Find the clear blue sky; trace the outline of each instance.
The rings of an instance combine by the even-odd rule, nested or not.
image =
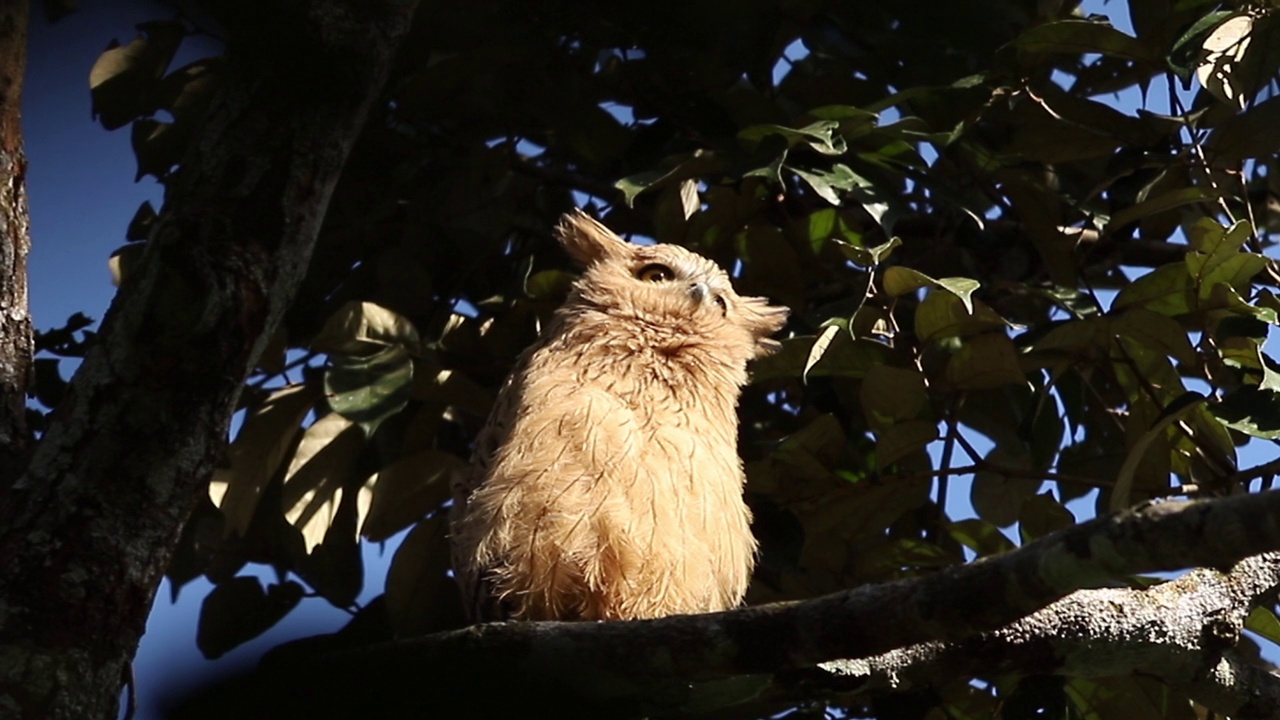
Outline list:
[[[46,329],[59,325],[71,314],[80,310],[100,321],[114,293],[105,262],[112,251],[124,243],[124,230],[141,201],[149,200],[159,208],[162,189],[150,178],[134,183],[135,166],[127,128],[109,134],[91,120],[87,80],[90,68],[112,37],[126,44],[136,35],[136,22],[172,17],[172,7],[148,0],[83,0],[81,10],[50,27],[39,14],[32,21],[28,74],[23,103],[33,243],[30,267],[31,302],[37,328]],[[161,588],[135,666],[139,694],[138,719],[158,718],[160,699],[192,679],[207,680],[212,673],[227,672],[254,660],[267,649],[289,638],[331,631],[344,624],[348,616],[319,599],[309,599],[272,631],[212,664],[201,657],[195,646],[195,617],[210,585],[202,580],[186,586],[177,604],[171,604],[168,584]],[[399,537],[383,548],[366,547],[366,587],[361,603],[380,593],[386,565]],[[1086,2],[1088,11],[1111,15],[1118,28],[1130,30],[1123,3]],[[969,507],[968,484],[959,478],[951,483],[947,507],[961,514]],[[1272,446],[1255,443],[1241,455],[1242,467],[1270,459]],[[1117,105],[1131,113],[1140,101],[1136,93],[1117,99]],[[178,60],[178,65],[200,56],[189,49]],[[1152,108],[1163,112],[1161,101]]]

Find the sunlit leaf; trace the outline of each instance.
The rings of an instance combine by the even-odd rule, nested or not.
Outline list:
[[[118,129],[140,115],[149,114],[154,106],[149,97],[156,83],[164,74],[186,32],[184,25],[178,21],[145,22],[140,28],[145,33],[123,47],[114,41],[95,63],[90,73],[89,82],[93,106],[92,114],[108,130]]]
[[[1186,332],[1178,322],[1166,316],[1141,307],[1131,307],[1112,322],[1109,327],[1115,332],[1134,339],[1177,359],[1181,363],[1191,366],[1196,364],[1198,358]]]
[[[886,293],[893,297],[904,295],[924,287],[931,287],[943,289],[951,293],[961,300],[967,310],[972,314],[973,310],[972,293],[980,287],[980,283],[970,278],[957,277],[934,279],[916,270],[901,265],[887,268],[883,276],[883,282]]]
[[[985,304],[980,301],[972,301],[972,308],[968,307],[962,299],[954,293],[933,291],[929,293],[917,308],[915,316],[915,332],[920,339],[925,341],[942,339],[950,337],[964,337],[1007,327],[1007,323]]]
[[[1203,60],[1195,73],[1202,86],[1221,101],[1243,109],[1248,101],[1247,93],[1252,84],[1251,79],[1241,77],[1243,60],[1252,40],[1251,34],[1254,24],[1254,17],[1242,13],[1218,25],[1205,39],[1202,46]]]
[[[243,423],[235,441],[228,449],[229,467],[216,468],[210,486],[210,497],[227,518],[225,527],[228,534],[243,535],[247,530],[264,489],[281,464],[301,429],[300,424],[317,400],[317,393],[307,386],[299,384],[284,388],[273,393],[260,405],[253,409]]]
[[[282,503],[285,519],[301,531],[307,552],[311,551],[324,540],[337,513],[345,493],[351,491],[347,486],[365,443],[364,431],[347,418],[332,412],[315,422],[304,432],[286,472],[282,493]]]
[[[394,344],[416,351],[420,340],[417,330],[411,321],[395,312],[371,302],[353,301],[345,304],[327,320],[323,328],[311,343],[312,349],[319,352],[358,356],[376,355]]]
[[[840,327],[832,325],[825,328],[821,334],[816,338],[811,346],[802,371],[801,376],[802,380],[806,380],[810,370],[823,356],[833,340],[836,334],[842,332]]]
[[[1165,315],[1174,316],[1188,313],[1192,310],[1195,294],[1194,283],[1184,264],[1178,263],[1160,267],[1140,277],[1121,288],[1113,303],[1113,310],[1137,306]]]

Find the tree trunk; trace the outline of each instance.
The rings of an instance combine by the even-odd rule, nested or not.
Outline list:
[[[0,0],[0,487],[6,486],[14,479],[29,445],[29,436],[25,421],[25,398],[33,355],[31,319],[29,315],[26,264],[30,243],[25,178],[26,161],[23,150],[20,117],[20,102],[25,66],[28,5],[27,0]]]
[[[0,501],[0,715],[27,718],[101,718],[114,716],[122,679],[136,650],[157,587],[185,521],[225,445],[228,426],[242,383],[302,281],[331,192],[370,106],[381,92],[396,47],[408,28],[417,0],[290,0],[256,6],[252,16],[228,18],[229,51],[226,75],[201,135],[169,189],[166,208],[137,267],[124,282],[89,353],[24,473]]]

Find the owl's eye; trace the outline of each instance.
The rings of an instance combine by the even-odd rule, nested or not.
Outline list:
[[[642,281],[651,282],[663,282],[675,279],[675,272],[665,265],[653,263],[645,266],[637,272],[636,277]]]
[[[721,295],[716,295],[714,299],[716,303],[719,307],[723,314],[727,315],[727,303],[725,299]]]

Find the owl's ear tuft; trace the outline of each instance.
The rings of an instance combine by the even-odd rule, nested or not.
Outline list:
[[[781,348],[781,344],[768,337],[780,330],[785,325],[790,313],[786,306],[770,305],[767,299],[758,297],[748,297],[741,300],[742,318],[757,337],[756,357],[763,357],[774,353]]]
[[[602,224],[578,208],[563,215],[556,229],[556,238],[578,265],[584,268],[607,259],[630,256],[631,246]]]

